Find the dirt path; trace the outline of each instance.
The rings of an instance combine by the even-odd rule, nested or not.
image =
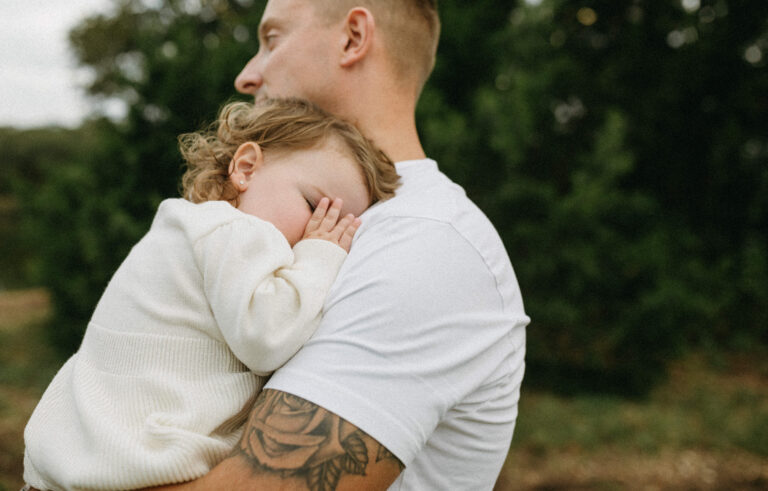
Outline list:
[[[699,490],[768,490],[768,460],[745,452],[730,452],[726,454],[695,450],[663,451],[657,455],[635,454],[624,451],[603,450],[598,452],[586,453],[574,451],[548,452],[546,456],[537,456],[517,451],[511,453],[504,471],[494,491],[531,490]]]

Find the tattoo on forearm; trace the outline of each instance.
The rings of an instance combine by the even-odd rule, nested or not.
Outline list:
[[[277,473],[284,477],[296,477],[304,479],[308,488],[313,491],[326,491],[335,490],[342,476],[347,474],[364,476],[369,465],[369,444],[373,452],[374,445],[378,447],[375,452],[375,463],[391,458],[401,471],[404,467],[400,461],[383,446],[377,443],[363,432],[336,415],[301,398],[282,392],[266,389],[253,408],[241,441],[235,452],[245,457],[254,468],[264,472]]]

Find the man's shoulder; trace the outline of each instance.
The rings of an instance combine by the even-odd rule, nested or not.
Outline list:
[[[402,189],[395,198],[379,204],[365,217],[356,242],[351,251],[349,269],[370,272],[371,264],[386,265],[387,272],[379,273],[390,279],[398,275],[406,281],[413,282],[415,278],[438,278],[446,276],[448,270],[459,272],[462,282],[483,285],[483,292],[496,291],[502,300],[502,304],[522,310],[518,283],[507,251],[496,229],[484,213],[467,196],[463,189],[435,169],[414,176],[406,174]],[[454,284],[446,280],[442,286],[449,287]]]
[[[363,221],[375,225],[385,221],[397,221],[407,224],[428,221],[449,224],[461,233],[471,233],[462,229],[465,227],[480,228],[471,232],[481,232],[485,229],[493,229],[492,225],[481,210],[468,198],[463,188],[438,170],[436,162],[429,160],[409,162],[404,165],[398,163],[398,171],[401,175],[401,185],[394,198],[374,205],[362,216]]]
[[[421,243],[429,238],[431,234],[438,234],[441,240],[464,242],[487,260],[492,256],[507,256],[504,246],[494,226],[484,213],[466,194],[463,188],[441,173],[435,167],[431,170],[427,168],[414,176],[409,174],[404,175],[403,185],[394,198],[376,205],[363,215],[363,225],[360,231],[360,237],[370,234],[378,241],[390,242],[395,241]]]

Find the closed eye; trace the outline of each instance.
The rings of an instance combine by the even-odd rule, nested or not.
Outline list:
[[[274,47],[276,40],[278,37],[277,33],[269,32],[263,36],[263,39],[261,44],[269,50],[271,51]]]
[[[316,207],[316,203],[315,205],[311,200],[305,198],[305,201],[312,212],[314,212]]]
[[[272,20],[266,19],[259,27],[258,35],[260,43],[260,48],[266,48],[267,50],[271,50],[279,33],[277,28]]]

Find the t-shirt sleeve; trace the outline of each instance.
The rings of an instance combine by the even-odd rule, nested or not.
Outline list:
[[[450,224],[431,220],[410,218],[384,221],[377,225],[377,234],[360,234],[326,302],[324,317],[316,333],[291,361],[274,374],[267,386],[302,397],[338,415],[369,434],[392,452],[406,465],[415,457],[448,410],[476,387],[489,372],[489,367],[502,363],[505,354],[493,347],[503,343],[510,327],[497,321],[504,313],[504,301],[499,293],[495,278],[479,254]]]
[[[321,240],[302,240],[292,249],[279,231],[270,223],[249,217],[228,222],[195,241],[194,246],[195,258],[202,274],[205,294],[222,335],[232,351],[249,369],[258,374],[268,374],[283,364],[303,345],[316,328],[325,298],[347,253],[337,245]]]

